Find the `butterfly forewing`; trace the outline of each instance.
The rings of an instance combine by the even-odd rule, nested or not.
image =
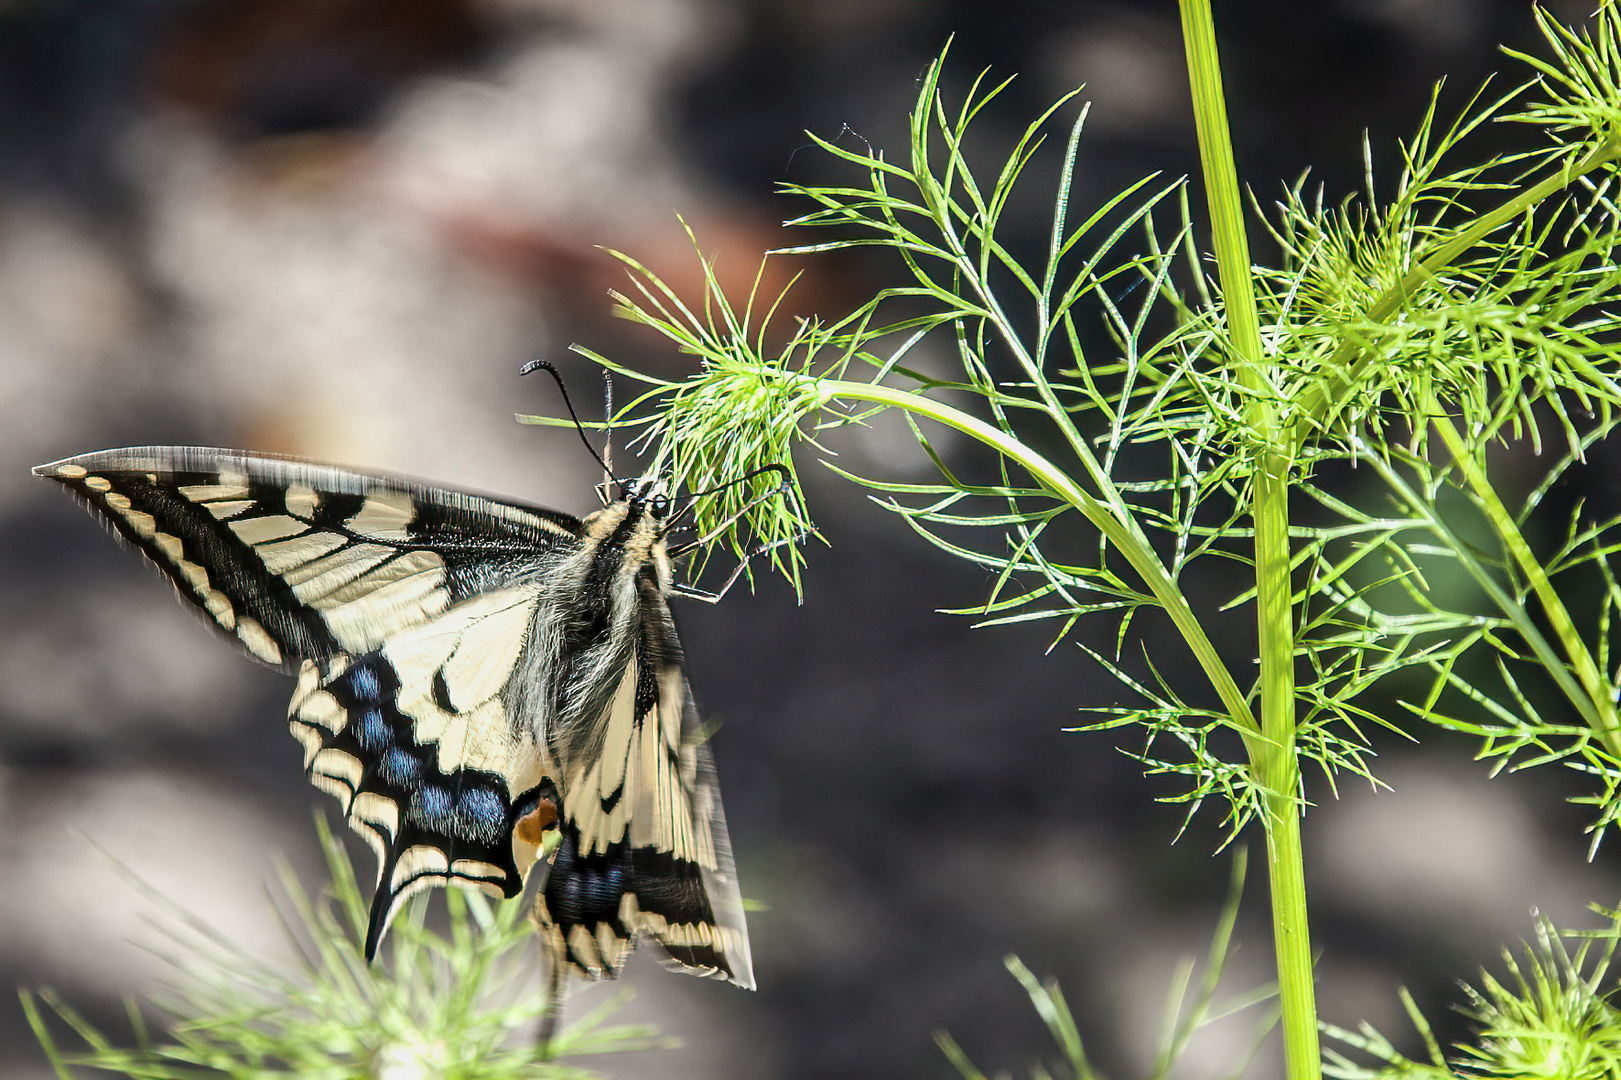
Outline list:
[[[61,482],[168,575],[182,595],[257,659],[289,672],[297,671],[301,660],[365,653],[399,631],[434,616],[459,601],[531,570],[536,553],[577,539],[578,521],[554,512],[296,460],[195,448],[145,447],[91,454],[42,466],[36,472]]]
[[[522,504],[292,459],[201,448],[146,447],[89,454],[35,470],[62,483],[167,575],[187,602],[258,660],[299,675],[288,718],[313,784],[337,797],[351,826],[376,849],[381,863],[367,946],[370,957],[402,901],[425,886],[455,884],[513,897],[555,828],[561,833],[535,913],[555,957],[588,976],[612,976],[640,933],[658,940],[675,968],[753,986],[747,938],[713,766],[701,735],[667,603],[669,569],[660,527],[642,506],[620,502],[586,520]]]

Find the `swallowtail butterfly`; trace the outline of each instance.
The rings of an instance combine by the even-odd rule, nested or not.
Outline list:
[[[671,519],[669,498],[655,480],[627,482],[618,500],[582,520],[535,506],[290,458],[205,448],[139,447],[83,455],[40,467],[158,567],[191,605],[256,660],[298,677],[288,716],[312,784],[338,798],[348,823],[378,851],[380,867],[366,947],[370,959],[403,900],[432,885],[458,885],[512,898],[548,851],[551,865],[534,911],[556,971],[572,969],[588,977],[614,976],[640,935],[657,941],[672,968],[753,988],[749,943],[714,768],[702,736],[667,598],[675,587],[664,536]]]

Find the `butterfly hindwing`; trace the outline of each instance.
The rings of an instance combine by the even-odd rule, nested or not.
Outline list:
[[[532,586],[485,592],[390,640],[384,647],[324,674],[314,662],[307,662],[288,714],[291,729],[305,747],[305,764],[313,783],[337,797],[350,823],[379,853],[379,878],[371,914],[366,953],[371,957],[400,903],[425,887],[454,884],[509,898],[517,894],[537,856],[545,825],[555,820],[558,798],[543,757],[506,690],[525,649],[538,589]]]
[[[164,572],[186,600],[254,657],[283,671],[296,672],[302,660],[366,653],[394,634],[532,566],[537,554],[577,539],[579,521],[556,512],[293,459],[187,447],[142,447],[84,455],[40,467],[35,472],[60,482]]]
[[[561,840],[536,911],[554,951],[596,976],[615,974],[638,933],[658,940],[671,966],[690,973],[722,978],[752,989],[752,965],[730,846],[711,757],[687,683],[679,641],[666,604],[653,588],[644,586],[635,654],[619,678],[617,692],[599,721],[600,743],[567,774]]]

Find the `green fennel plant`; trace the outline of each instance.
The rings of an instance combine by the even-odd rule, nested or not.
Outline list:
[[[343,845],[320,818],[316,819],[331,881],[326,897],[312,899],[288,866],[281,867],[280,882],[286,910],[277,905],[297,962],[281,963],[255,957],[151,889],[135,882],[159,908],[176,975],[149,1001],[166,1023],[168,1039],[154,1039],[142,1007],[132,998],[126,1006],[136,1045],[121,1047],[53,992],[21,992],[24,1011],[59,1079],[72,1080],[75,1066],[146,1080],[267,1080],[274,1077],[332,1080],[589,1080],[598,1073],[549,1058],[597,1055],[672,1045],[645,1025],[607,1025],[625,994],[609,999],[556,1034],[546,1058],[530,1034],[551,1005],[536,969],[536,929],[521,903],[493,905],[481,894],[443,890],[449,910],[448,935],[424,925],[429,897],[419,897],[396,923],[383,956],[369,965],[364,954],[369,909]],[[84,1050],[63,1051],[43,1004],[84,1043]]]
[[[942,57],[923,78],[903,154],[811,138],[853,173],[847,184],[786,186],[815,208],[790,223],[820,237],[787,253],[807,257],[863,245],[888,251],[900,280],[843,315],[798,320],[783,345],[768,332],[781,297],[733,305],[709,271],[702,303],[688,303],[627,255],[635,290],[617,296],[620,314],[654,328],[700,361],[689,379],[658,379],[584,348],[578,351],[641,388],[608,422],[637,431],[659,466],[693,491],[732,485],[697,507],[697,530],[740,555],[759,547],[798,589],[802,556],[788,541],[813,528],[795,465],[829,430],[897,411],[939,473],[936,483],[903,483],[834,470],[867,488],[930,543],[993,572],[989,596],[967,613],[984,625],[1043,621],[1063,643],[1082,619],[1115,619],[1115,649],[1083,648],[1139,699],[1129,707],[1087,705],[1091,729],[1138,728],[1144,769],[1179,783],[1170,798],[1219,809],[1230,837],[1258,827],[1265,842],[1287,1077],[1321,1076],[1300,820],[1308,805],[1307,770],[1330,790],[1347,774],[1373,782],[1371,732],[1381,727],[1411,738],[1415,719],[1475,735],[1500,769],[1562,761],[1593,777],[1594,845],[1621,811],[1621,680],[1609,636],[1621,595],[1608,561],[1616,525],[1576,508],[1552,549],[1528,525],[1551,491],[1618,423],[1621,212],[1612,189],[1621,147],[1621,19],[1608,7],[1578,30],[1539,13],[1548,55],[1510,54],[1527,66],[1522,84],[1482,90],[1450,121],[1433,96],[1414,136],[1399,147],[1393,194],[1381,197],[1369,149],[1367,192],[1331,204],[1300,180],[1273,205],[1246,205],[1234,167],[1209,0],[1180,2],[1208,216],[1202,226],[1188,183],[1151,175],[1091,208],[1073,206],[1071,183],[1087,113],[1079,109],[1058,163],[1049,243],[1033,262],[1005,244],[1001,219],[1072,93],[1035,118],[996,167],[983,171],[966,151],[970,127],[1004,86],[979,77],[956,103],[941,88]],[[1139,613],[1161,612],[1196,663],[1197,678],[1166,676],[1179,656],[1134,657]],[[1197,609],[1183,583],[1214,560],[1234,586],[1220,610]],[[1472,161],[1470,138],[1497,121],[1521,126],[1527,148]],[[1528,493],[1499,479],[1502,446],[1554,463]],[[942,426],[988,450],[989,467],[970,477],[935,447]],[[1378,478],[1376,494],[1340,492],[1321,479],[1338,464]],[[948,378],[913,362],[927,342],[943,341],[958,363]],[[1223,648],[1236,618],[1254,628],[1255,652]],[[1261,266],[1249,251],[1252,229],[1278,254]],[[1573,610],[1566,585],[1601,599]],[[1370,690],[1397,687],[1400,712]]]
[[[1521,959],[1505,947],[1500,956],[1508,977],[1501,980],[1482,970],[1478,988],[1465,983],[1462,988],[1467,1001],[1461,1010],[1474,1028],[1475,1040],[1458,1048],[1450,1061],[1411,996],[1403,989],[1401,999],[1424,1045],[1428,1061],[1416,1061],[1399,1052],[1388,1039],[1365,1023],[1356,1033],[1325,1024],[1324,1033],[1373,1062],[1365,1065],[1338,1051],[1328,1049],[1326,1073],[1338,1080],[1451,1080],[1456,1076],[1557,1077],[1566,1080],[1610,1080],[1621,1075],[1621,1016],[1605,989],[1621,928],[1621,915],[1599,909],[1611,923],[1603,932],[1562,933],[1545,918],[1537,917],[1533,942],[1522,944]],[[1581,940],[1573,951],[1565,945],[1565,936]]]

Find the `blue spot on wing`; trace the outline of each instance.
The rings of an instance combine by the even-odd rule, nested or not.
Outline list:
[[[377,770],[379,775],[385,782],[398,788],[412,788],[419,782],[423,773],[423,762],[403,749],[396,747],[385,752],[378,761]]]
[[[474,829],[481,835],[499,831],[506,822],[506,810],[502,799],[493,790],[480,786],[464,790],[458,801],[458,815],[470,829]]]
[[[353,723],[353,735],[357,743],[365,750],[380,754],[392,744],[395,739],[381,709],[371,708],[361,713]]]
[[[424,785],[411,794],[410,815],[414,822],[426,828],[446,834],[450,833],[449,825],[451,801],[450,793],[445,788],[435,785]]]
[[[439,785],[425,784],[412,794],[408,816],[413,824],[439,834],[471,843],[494,844],[502,840],[507,824],[507,813],[504,800],[493,790],[482,785],[470,787],[456,794]]]
[[[347,676],[352,694],[357,703],[374,702],[381,699],[381,686],[377,673],[368,665],[361,664],[353,667]]]

